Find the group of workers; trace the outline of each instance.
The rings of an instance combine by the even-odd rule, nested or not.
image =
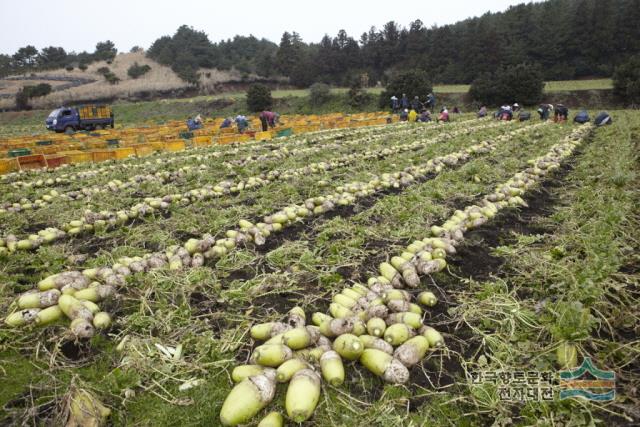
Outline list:
[[[249,121],[245,115],[239,114],[234,118],[228,117],[224,119],[220,126],[220,129],[229,128],[235,123],[239,133],[244,133],[250,126]],[[260,113],[259,117],[261,124],[262,131],[266,131],[270,128],[274,128],[279,122],[280,115],[275,112],[265,110]],[[187,120],[187,124],[189,131],[197,130],[203,127],[201,116],[197,115],[194,119],[190,118]]]
[[[400,99],[394,95],[390,98],[391,102],[391,106],[393,113],[398,113],[398,112],[411,109],[417,112],[421,112],[424,110],[433,110],[436,103],[436,99],[433,93],[429,93],[426,97],[424,102],[420,100],[419,96],[415,96],[413,100],[410,101],[406,94],[404,92]]]
[[[564,104],[557,104],[555,105],[544,103],[539,105],[537,112],[541,120],[545,121],[550,119],[552,113],[553,115],[553,121],[559,123],[568,121],[569,114],[569,110]],[[526,121],[531,119],[531,113],[522,110],[518,102],[512,105],[504,104],[494,114],[494,118],[501,120],[512,120],[516,112],[520,121]],[[598,126],[600,126],[612,123],[612,117],[606,112],[600,112],[593,121]],[[581,110],[574,118],[574,122],[582,124],[589,122],[590,118],[586,110]],[[477,114],[478,118],[486,117],[488,113],[486,106],[481,106]]]
[[[417,122],[428,122],[433,120],[431,112],[435,109],[436,99],[434,93],[429,93],[426,97],[425,101],[420,100],[419,96],[415,96],[413,100],[409,101],[409,99],[405,93],[403,93],[401,99],[394,95],[390,97],[391,104],[391,108],[394,114],[399,114],[400,121]],[[450,120],[448,107],[443,106],[435,120],[448,122]],[[458,107],[454,107],[453,113],[461,113]]]

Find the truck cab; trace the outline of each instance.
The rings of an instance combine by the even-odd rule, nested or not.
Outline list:
[[[57,132],[70,131],[75,131],[79,124],[79,119],[77,110],[73,108],[66,108],[62,107],[55,110],[50,113],[46,120],[46,126],[48,130],[53,130]]]

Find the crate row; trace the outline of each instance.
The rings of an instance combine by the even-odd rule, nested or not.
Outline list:
[[[61,144],[53,140],[39,141],[31,148],[13,148],[6,152],[8,158],[0,160],[0,175],[20,170],[59,166],[65,164],[119,160],[134,156],[141,157],[157,152],[175,152],[184,150],[189,147],[203,147],[215,144],[228,144],[255,140],[264,141],[297,134],[317,131],[323,129],[368,126],[386,123],[386,117],[381,117],[379,113],[370,113],[366,115],[354,115],[358,118],[335,115],[327,115],[316,121],[309,119],[316,116],[302,116],[290,121],[291,127],[280,127],[266,131],[247,131],[237,134],[235,128],[224,128],[231,130],[224,132],[207,126],[194,132],[181,132],[177,134],[165,134],[157,129],[143,134],[129,135],[130,131],[120,133],[120,139],[112,138],[111,131],[98,131],[90,134],[78,134],[75,139]],[[106,139],[97,139],[97,132],[101,137]]]

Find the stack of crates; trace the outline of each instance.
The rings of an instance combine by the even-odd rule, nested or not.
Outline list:
[[[111,115],[111,107],[104,105],[86,105],[78,108],[79,114],[81,119],[109,118]]]

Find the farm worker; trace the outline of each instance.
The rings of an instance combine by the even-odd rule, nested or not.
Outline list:
[[[416,122],[417,120],[417,113],[415,109],[412,109],[408,114],[408,121],[411,122]]]
[[[220,128],[221,129],[230,127],[232,125],[233,121],[231,118],[225,118],[225,120],[221,123]]]
[[[433,110],[435,107],[436,101],[435,97],[433,93],[429,93],[427,96],[427,99],[426,103],[429,109]]]
[[[267,113],[268,112],[264,111],[260,113],[259,118],[261,122],[262,131],[264,132],[268,130],[268,124]]]
[[[249,125],[248,121],[244,115],[238,115],[235,119],[239,133],[243,133],[245,129],[247,129]]]
[[[191,131],[196,130],[201,128],[202,127],[201,123],[198,123],[195,119],[189,118],[188,119],[186,122],[189,131]]]
[[[513,104],[512,108],[513,112],[518,112],[521,108],[520,106],[517,102]]]
[[[407,121],[408,117],[408,109],[404,109],[400,112],[399,119],[400,117],[400,121]]]
[[[407,95],[403,93],[400,101],[400,105],[402,109],[407,109],[411,106],[410,105]]]
[[[553,106],[549,104],[540,104],[540,105],[537,111],[540,116],[541,121],[542,120],[547,120],[549,119],[550,111],[554,110],[553,109]]]
[[[416,111],[416,112],[421,110],[422,108],[422,104],[420,101],[418,96],[415,96],[411,104],[412,109]]]
[[[270,111],[266,111],[265,114],[267,121],[268,125],[272,128],[274,127],[277,122],[279,118],[279,114]]]
[[[567,120],[568,118],[569,111],[567,107],[562,104],[557,104],[555,107],[554,117],[554,121],[559,122],[563,122]]]
[[[574,118],[574,123],[584,124],[590,121],[590,118],[587,111],[583,110],[576,114]]]
[[[477,114],[478,118],[483,118],[487,116],[487,110],[486,106],[482,105]]]
[[[194,118],[195,123],[200,124],[202,124],[202,119],[200,114],[198,114],[195,118],[195,120]]]
[[[449,113],[447,108],[445,105],[441,111],[439,116],[438,121],[450,122],[449,121]]]
[[[511,109],[511,106],[507,105],[502,105],[504,106],[501,106],[498,112],[497,117],[498,120],[504,120],[508,121],[512,120],[513,116],[513,113]]]
[[[398,111],[399,107],[399,102],[398,98],[394,95],[392,95],[390,99],[391,99],[391,106],[393,113],[396,113]]]
[[[433,119],[431,119],[431,114],[429,110],[423,110],[418,119],[419,122],[429,122]]]
[[[461,113],[460,109],[456,106],[454,106],[453,113],[455,114],[459,114]]]
[[[601,112],[594,118],[594,122],[599,128],[599,126],[608,125],[612,124],[612,117],[606,112]]]

